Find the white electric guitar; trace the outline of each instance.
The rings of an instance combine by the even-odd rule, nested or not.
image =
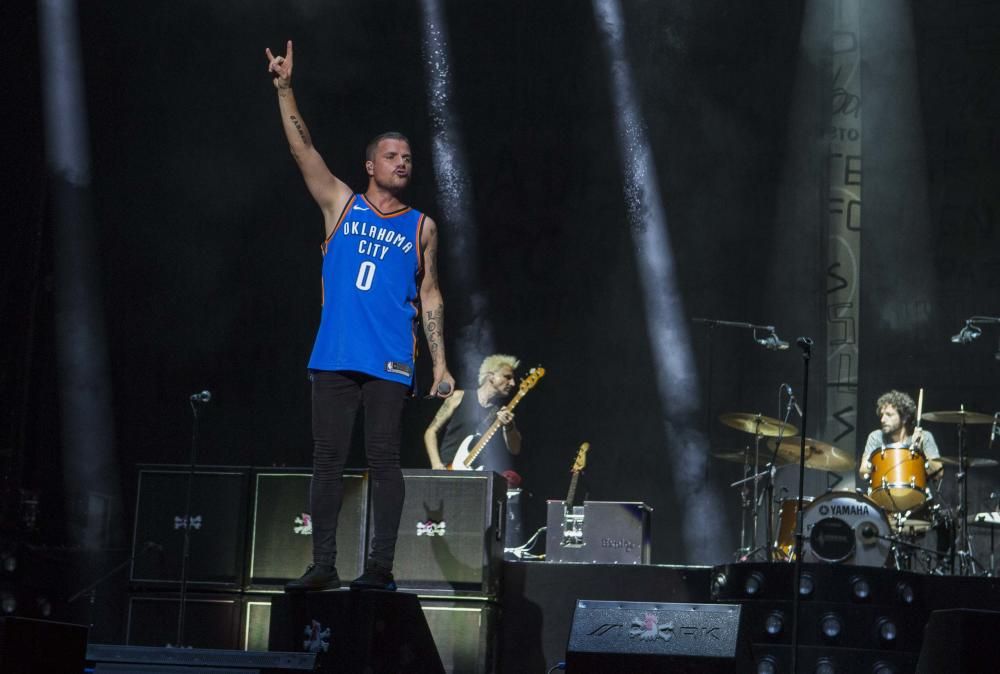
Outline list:
[[[461,443],[452,462],[448,467],[449,470],[484,470],[483,466],[473,466],[475,461],[483,449],[496,433],[501,426],[500,418],[496,418],[486,431],[480,435],[469,435]],[[527,392],[532,389],[545,372],[544,368],[538,367],[530,370],[528,374],[519,385],[519,390],[507,405],[502,408],[512,412]]]

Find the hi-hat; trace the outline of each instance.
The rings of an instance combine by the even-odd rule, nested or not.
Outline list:
[[[780,435],[794,435],[798,433],[798,429],[789,424],[783,424],[781,420],[773,418],[757,413],[726,413],[719,416],[720,421],[725,425],[738,430],[757,435],[772,437]]]
[[[993,424],[994,418],[992,415],[962,410],[927,412],[922,415],[922,420],[943,423],[974,424]]]
[[[997,460],[991,458],[979,457],[967,457],[968,466],[972,468],[993,467],[1000,464]],[[960,463],[958,457],[948,456],[940,456],[937,460],[944,464],[958,466]]]
[[[806,437],[805,442],[805,460],[804,465],[809,468],[833,471],[847,471],[853,469],[854,459],[846,451],[824,442]],[[779,446],[777,440],[771,440],[768,444],[773,448],[777,447],[777,457],[785,462],[798,463],[800,457],[801,437],[782,438]]]

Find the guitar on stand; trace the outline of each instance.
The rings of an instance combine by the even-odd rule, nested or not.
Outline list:
[[[563,534],[562,545],[579,547],[584,544],[582,527],[584,515],[582,507],[577,508],[573,506],[574,499],[579,477],[586,465],[586,456],[589,449],[589,442],[584,442],[580,447],[571,470],[572,476],[567,496],[564,503],[563,524]]]
[[[498,416],[487,429],[480,435],[469,435],[461,443],[452,462],[448,467],[449,470],[483,470],[484,466],[475,464],[476,459],[501,427],[501,422]],[[510,402],[501,409],[512,412],[524,397],[537,383],[545,374],[545,368],[537,367],[531,369],[526,377],[520,383],[518,392],[514,395]]]

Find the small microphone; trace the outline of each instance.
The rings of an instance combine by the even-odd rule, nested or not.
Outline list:
[[[789,347],[789,343],[782,340],[774,333],[771,333],[770,335],[764,338],[759,338],[755,340],[759,345],[763,346],[769,350],[775,351],[780,350],[787,350]]]
[[[870,540],[876,538],[878,534],[877,530],[873,524],[867,522],[861,525],[860,534],[864,540]]]
[[[793,407],[801,419],[803,417],[803,413],[795,398],[792,387],[788,384],[784,384],[785,391],[789,397],[789,406]]]
[[[796,343],[803,352],[808,355],[811,355],[811,349],[814,342],[811,338],[805,337],[804,336],[797,338]]]
[[[211,401],[212,397],[211,391],[204,390],[199,393],[192,394],[189,399],[193,402],[207,403]]]
[[[950,340],[952,343],[965,345],[970,343],[982,334],[982,329],[976,326],[966,323],[957,334],[951,336]]]

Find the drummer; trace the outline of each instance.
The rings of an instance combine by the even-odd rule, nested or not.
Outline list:
[[[902,391],[892,390],[879,397],[876,403],[876,411],[880,418],[881,428],[873,431],[869,434],[859,468],[859,474],[866,478],[870,469],[869,460],[873,452],[883,447],[915,448],[922,451],[927,461],[927,476],[938,477],[943,466],[940,460],[940,453],[932,433],[915,426],[917,407],[912,397]]]

